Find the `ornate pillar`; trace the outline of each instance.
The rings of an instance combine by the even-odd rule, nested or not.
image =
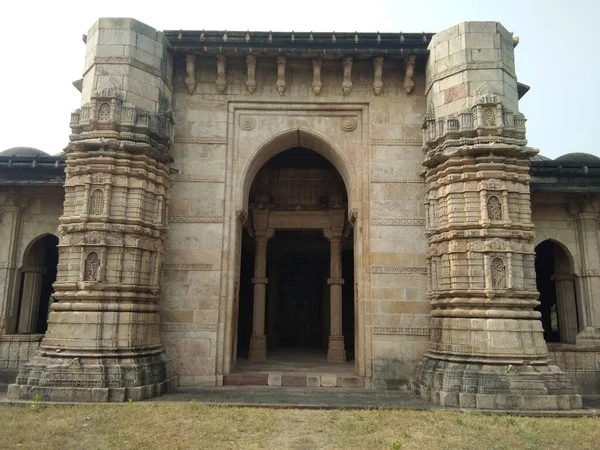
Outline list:
[[[17,263],[18,257],[17,253],[21,236],[22,214],[27,205],[27,199],[12,191],[7,191],[0,194],[0,266],[0,334],[16,333],[16,320],[18,315],[16,297],[19,286],[17,278]]]
[[[428,107],[423,126],[426,196],[435,219],[426,233],[432,270],[428,294],[432,306],[430,347],[415,373],[412,390],[423,398],[445,406],[491,409],[567,410],[581,408],[581,397],[575,393],[568,376],[556,366],[550,365],[539,312],[533,309],[539,304],[535,276],[534,227],[531,221],[529,183],[529,160],[537,151],[526,146],[525,118],[519,113],[516,78],[499,57],[513,59],[513,36],[497,22],[463,23],[432,38],[426,72]],[[485,69],[469,67],[470,55],[479,49],[491,45],[498,60]],[[446,59],[440,51],[448,48],[450,39],[458,40],[452,57],[463,69],[463,76],[446,77]],[[465,82],[476,69],[478,79],[505,80],[499,84]]]
[[[256,246],[254,279],[253,277],[252,281],[254,288],[253,327],[253,332],[251,336],[249,352],[249,360],[256,361],[262,361],[267,359],[267,344],[265,331],[266,297],[266,286],[268,282],[266,275],[267,246],[269,238],[273,235],[274,229],[255,229],[254,234]]]
[[[344,363],[346,360],[344,340],[342,329],[342,286],[344,283],[342,276],[342,261],[341,257],[343,230],[344,222],[345,218],[343,210],[330,210],[330,228],[324,230],[324,234],[330,242],[330,276],[327,281],[330,287],[330,331],[329,335],[327,356],[328,362],[337,363]]]
[[[598,234],[598,216],[600,212],[600,205],[592,200],[587,200],[578,204],[570,205],[570,212],[574,217],[580,252],[581,273],[580,277],[582,329],[576,339],[577,344],[594,345],[600,345],[600,240]]]
[[[560,337],[561,342],[574,344],[576,341],[576,337],[579,331],[578,326],[577,308],[574,281],[575,277],[572,274],[558,273],[551,276],[555,284]]]
[[[28,266],[21,269],[24,276],[23,288],[19,318],[18,328],[17,332],[23,334],[34,333],[36,328],[40,304],[40,298],[42,282],[45,269],[43,266]],[[48,299],[42,299],[42,301],[48,301]]]
[[[172,66],[164,35],[132,19],[99,19],[88,33],[88,52],[101,52],[121,39],[124,59],[116,63],[97,58],[88,59],[84,73],[82,106],[71,115],[71,141],[65,150],[66,172],[64,209],[59,228],[60,239],[58,272],[54,287],[56,300],[49,315],[48,328],[37,355],[21,368],[15,384],[9,385],[8,396],[14,399],[29,399],[36,395],[47,401],[113,401],[138,400],[162,394],[177,382],[160,341],[158,306],[158,280],[166,229],[165,215],[156,215],[166,200],[169,184],[170,144],[173,121],[170,106],[171,90],[165,82],[173,77],[166,69]],[[146,71],[143,81],[127,82],[131,57],[139,54],[138,42],[144,43],[144,50],[152,49],[155,65],[136,69]]]

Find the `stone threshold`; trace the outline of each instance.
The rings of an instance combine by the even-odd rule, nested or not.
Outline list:
[[[322,388],[365,388],[365,381],[364,377],[346,374],[324,373],[309,373],[287,372],[244,372],[227,374],[223,376],[223,386],[259,386],[282,387],[299,387]]]

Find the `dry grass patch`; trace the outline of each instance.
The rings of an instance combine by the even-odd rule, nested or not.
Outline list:
[[[422,449],[426,448],[505,449],[525,448],[532,449],[597,449],[600,442],[600,418],[530,418],[456,413],[443,411],[367,410],[354,411],[326,410],[290,410],[209,406],[191,403],[162,404],[141,403],[129,405],[83,405],[72,407],[44,406],[38,408],[0,406],[0,440],[3,448],[59,449],[162,449],[225,448],[310,449],[315,448],[348,449]]]

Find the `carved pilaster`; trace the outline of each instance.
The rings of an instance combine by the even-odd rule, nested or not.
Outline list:
[[[352,87],[351,75],[352,71],[353,59],[352,57],[343,57],[343,75],[342,90],[344,95],[349,95],[351,91]]]
[[[373,91],[375,95],[379,95],[383,89],[383,82],[382,77],[384,58],[383,56],[378,56],[373,59],[374,82],[373,83]]]
[[[313,58],[312,62],[313,70],[313,78],[312,85],[313,91],[315,95],[320,95],[322,87],[321,74],[322,60],[319,58]]]
[[[287,86],[285,78],[286,76],[286,65],[287,59],[285,55],[278,55],[277,58],[277,80],[276,84],[279,95],[283,94]]]
[[[196,55],[186,55],[186,62],[185,60],[186,68],[186,76],[184,81],[186,85],[188,91],[191,95],[195,91],[196,85]]]
[[[227,62],[225,54],[219,54],[216,56],[217,62],[217,72],[216,87],[218,93],[223,94],[225,91],[227,85],[226,80],[226,64]]]
[[[255,55],[246,55],[247,73],[247,79],[246,86],[249,93],[254,93],[256,86],[256,68],[257,60]]]
[[[405,74],[403,87],[406,93],[409,94],[413,91],[414,85],[414,79],[413,81],[416,56],[414,55],[409,55],[404,61],[404,66]]]

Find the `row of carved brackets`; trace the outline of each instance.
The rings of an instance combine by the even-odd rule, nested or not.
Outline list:
[[[403,87],[406,93],[410,94],[414,87],[414,71],[416,56],[411,54],[404,61],[404,80]],[[227,60],[225,54],[217,54],[217,78],[215,83],[218,93],[223,94],[227,88],[226,75],[226,68]],[[186,72],[185,83],[190,94],[194,93],[196,86],[196,55],[186,55]],[[374,79],[373,84],[373,93],[378,96],[382,91],[384,84],[382,79],[384,56],[375,56],[373,60]],[[256,92],[256,65],[257,59],[255,55],[246,54],[247,78],[246,86],[249,93]],[[285,77],[287,58],[284,54],[276,57],[277,65],[277,79],[276,86],[280,96],[285,92],[287,85]],[[344,95],[350,95],[352,88],[351,74],[353,62],[353,57],[344,57],[342,61],[343,71],[342,91]],[[322,87],[321,72],[322,60],[315,57],[312,61],[313,69],[313,76],[312,87],[315,95],[320,95]]]

